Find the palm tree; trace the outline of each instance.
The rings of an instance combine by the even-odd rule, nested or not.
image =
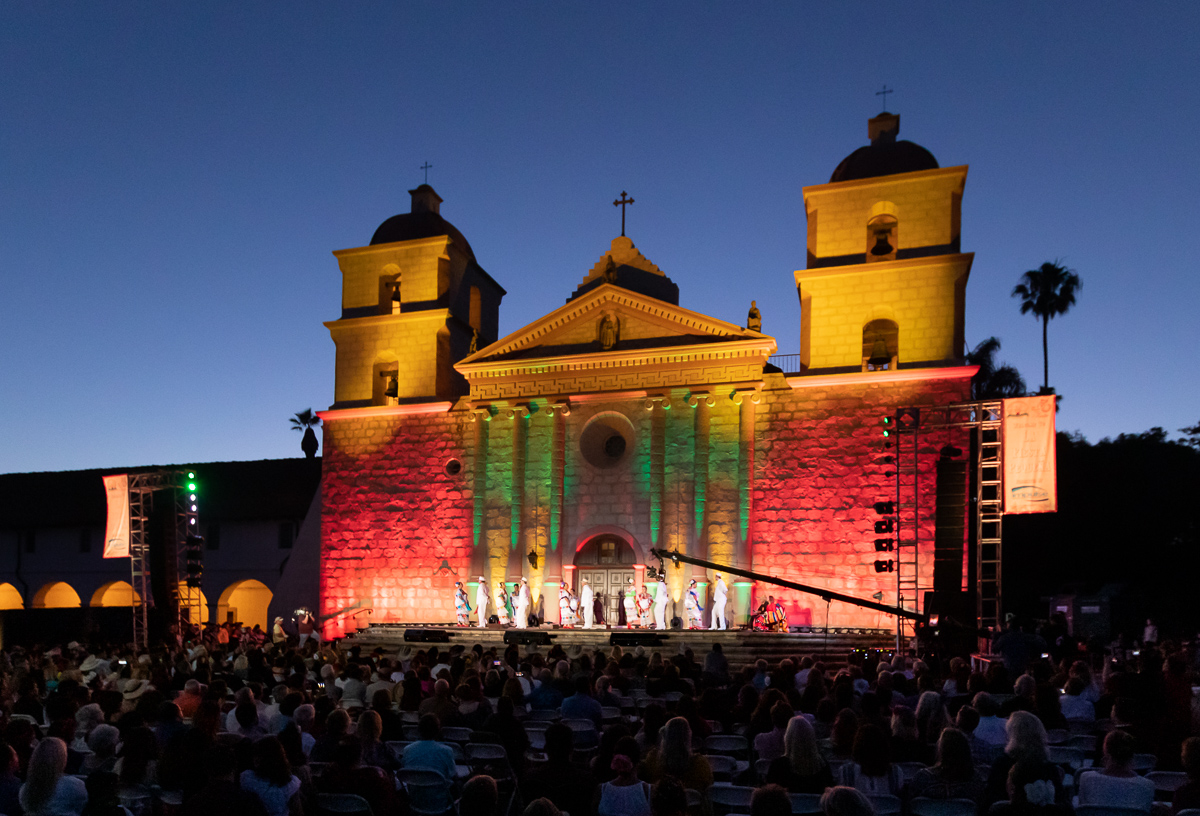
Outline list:
[[[301,447],[307,458],[313,459],[318,449],[318,442],[313,428],[319,425],[321,421],[310,408],[296,414],[290,421],[292,425],[292,430],[304,431]]]
[[[978,366],[979,370],[972,380],[971,395],[973,400],[993,400],[1024,396],[1026,389],[1025,383],[1017,369],[1007,364],[997,364],[995,357],[1001,346],[999,339],[995,337],[990,337],[980,343],[966,355],[968,364]]]
[[[1012,292],[1012,296],[1021,298],[1020,310],[1022,314],[1032,312],[1043,321],[1044,383],[1041,393],[1051,393],[1048,383],[1048,351],[1047,332],[1049,320],[1058,315],[1065,314],[1076,301],[1076,294],[1082,287],[1081,281],[1076,272],[1066,267],[1059,261],[1043,263],[1039,268],[1025,272]]]

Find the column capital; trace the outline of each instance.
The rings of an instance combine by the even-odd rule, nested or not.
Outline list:
[[[760,404],[762,396],[760,391],[756,389],[740,389],[735,391],[729,396],[735,405],[741,405],[746,398],[753,404]]]
[[[694,393],[689,396],[687,401],[688,405],[694,408],[698,407],[702,404],[711,407],[715,406],[716,401],[712,394],[700,392],[702,393]]]
[[[644,403],[645,410],[652,413],[656,406],[660,406],[665,411],[671,410],[671,401],[669,396],[665,395],[651,396],[646,399]]]

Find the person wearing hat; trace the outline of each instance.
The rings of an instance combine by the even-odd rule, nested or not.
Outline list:
[[[469,605],[468,598],[463,582],[455,581],[455,604],[457,623],[458,626],[463,627],[469,626],[471,609]]]
[[[276,645],[286,645],[287,639],[287,635],[283,627],[283,617],[277,616],[274,620],[272,630],[272,642]]]
[[[566,582],[561,581],[559,590],[560,624],[563,628],[574,628],[575,622],[571,607],[572,594]]]
[[[668,601],[668,595],[669,591],[667,585],[664,575],[660,573],[656,588],[654,604],[655,628],[661,631],[667,629],[666,616],[666,608]]]
[[[477,586],[476,603],[476,612],[478,619],[478,628],[484,628],[487,624],[487,609],[489,602],[489,592],[487,586],[486,578],[481,575]]]
[[[594,610],[593,606],[594,596],[594,592],[587,577],[583,577],[579,601],[583,613],[584,621],[583,629],[591,629],[594,625]]]
[[[725,611],[727,603],[727,587],[723,577],[720,573],[716,573],[714,585],[710,628],[716,630],[727,630]]]
[[[636,602],[639,615],[638,623],[640,628],[649,629],[652,621],[652,612],[653,600],[648,591],[644,582],[637,595]]]
[[[689,584],[688,590],[685,596],[685,608],[688,618],[688,629],[701,629],[703,626],[702,618],[703,608],[700,604],[698,593],[698,587],[696,579],[692,579]]]
[[[516,628],[521,629],[527,628],[529,611],[531,599],[527,579],[522,576],[519,588],[514,585],[516,592],[516,596],[514,605],[515,623]]]

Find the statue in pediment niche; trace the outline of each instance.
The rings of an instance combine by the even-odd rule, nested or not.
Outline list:
[[[605,315],[600,323],[598,333],[598,339],[603,350],[612,350],[618,342],[619,324],[616,318],[611,313]]]
[[[762,321],[760,312],[756,305],[756,301],[752,299],[752,303],[747,316],[747,329],[758,332],[760,332],[762,327]]]
[[[477,329],[474,329],[470,341],[469,354],[475,354],[478,350],[479,333]]]
[[[603,275],[605,283],[613,284],[617,284],[617,276],[616,265],[611,255],[608,258],[607,265],[604,271]]]

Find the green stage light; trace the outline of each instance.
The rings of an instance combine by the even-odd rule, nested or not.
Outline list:
[[[880,423],[882,427],[882,436],[886,438],[891,436],[894,432],[895,426],[895,420],[892,416],[888,416],[881,418]]]

